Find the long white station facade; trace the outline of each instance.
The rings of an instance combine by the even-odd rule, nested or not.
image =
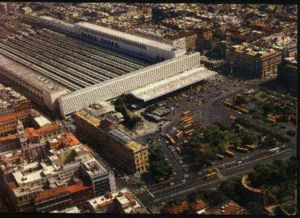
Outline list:
[[[40,86],[41,93],[50,92],[51,99],[42,97],[43,95],[35,94],[33,100],[43,105],[51,111],[59,111],[60,115],[64,117],[100,101],[106,101],[121,95],[130,93],[145,101],[153,99],[181,88],[211,77],[216,72],[211,72],[200,66],[200,52],[187,55],[185,50],[166,44],[93,24],[81,22],[72,25],[50,17],[42,16],[32,19],[36,22],[31,24],[42,28],[34,33],[21,36],[15,39],[9,39],[0,43],[0,54],[22,65],[35,76],[34,77],[47,82],[47,86]],[[16,70],[0,63],[0,71],[11,84],[15,84],[25,82],[26,86],[22,86],[25,92],[36,93],[36,89],[33,84],[34,80],[25,80],[24,76],[15,73]],[[165,83],[170,88],[163,90]],[[5,71],[1,68],[5,67]]]

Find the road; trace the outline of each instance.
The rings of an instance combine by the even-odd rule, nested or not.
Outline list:
[[[150,206],[153,202],[159,204],[163,202],[169,202],[186,195],[191,192],[201,189],[209,189],[218,187],[221,182],[221,178],[215,178],[208,181],[202,176],[189,181],[184,184],[180,184],[160,190],[153,192],[147,196],[142,196],[143,199],[141,199],[145,205]],[[272,153],[266,156],[262,154],[258,155],[257,159],[251,160],[250,158],[249,162],[245,162],[239,165],[235,165],[229,169],[220,170],[221,173],[227,178],[236,176],[243,175],[253,170],[253,167],[258,164],[269,162],[276,159],[287,159],[296,153],[291,149],[287,149],[276,153]]]

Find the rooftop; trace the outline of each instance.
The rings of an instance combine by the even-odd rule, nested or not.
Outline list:
[[[131,140],[127,146],[129,148],[134,152],[136,152],[141,150],[145,148],[145,146],[141,144],[134,140],[132,140],[132,142]]]
[[[187,86],[203,80],[208,79],[216,75],[216,72],[200,67],[202,68],[195,68],[177,75],[159,81],[137,89],[130,92],[130,94],[141,100],[145,102],[156,98],[172,92],[179,89],[183,88]]]
[[[19,103],[26,102],[30,102],[27,98],[9,87],[5,87],[4,85],[0,84],[0,115],[2,111],[3,110],[7,108],[12,108],[19,104]]]
[[[244,44],[238,45],[233,46],[235,52],[243,53],[249,55],[253,56],[257,56],[257,55],[263,58],[269,56],[273,54],[277,54],[280,52],[272,48],[265,49],[267,48],[261,48],[249,45],[250,44],[244,43]]]
[[[47,125],[45,124],[50,124],[51,123],[47,118],[43,116],[39,116],[39,117],[34,118],[35,122],[41,127]]]
[[[50,133],[58,130],[62,128],[61,127],[59,124],[54,123],[50,123],[48,124],[47,124],[38,129],[31,128],[25,128],[25,132],[28,139],[35,137],[43,136]]]
[[[99,126],[100,124],[100,120],[93,116],[83,110],[78,112],[74,113],[77,114],[75,115],[85,120],[94,126]]]
[[[138,43],[152,47],[156,47],[167,51],[173,51],[174,47],[173,46],[156,41],[145,38],[130,34],[115,30],[101,26],[85,22],[80,22],[74,25],[85,29],[89,29],[96,32],[109,34],[110,35],[114,36],[130,41]]]
[[[73,213],[71,214],[77,213],[81,213],[81,210],[76,206],[68,208],[61,210],[55,210],[50,213]]]
[[[97,212],[100,208],[100,210],[110,205],[115,203],[114,199],[116,199],[119,203],[125,213],[134,213],[136,212],[143,207],[139,202],[135,195],[126,188],[124,188],[116,192],[115,192],[109,195],[103,195],[92,199],[88,201],[89,205]]]
[[[30,115],[30,111],[28,110],[22,110],[24,111],[16,112],[11,114],[5,115],[0,117],[0,123],[4,123],[10,121],[22,118],[23,117],[25,117]]]
[[[40,89],[40,87],[44,87],[42,88],[50,93],[66,92],[66,89],[51,81],[44,77],[39,74],[36,73],[32,70],[0,54],[0,68],[2,68],[16,75],[26,81],[30,81],[30,84],[33,84],[36,88]]]

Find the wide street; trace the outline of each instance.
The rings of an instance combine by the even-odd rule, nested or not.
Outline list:
[[[254,160],[248,159],[250,160],[239,165],[236,164],[229,168],[224,169],[219,171],[225,178],[217,178],[206,180],[204,176],[197,178],[185,183],[184,185],[177,185],[172,187],[157,191],[152,193],[154,197],[154,203],[160,203],[170,201],[183,196],[193,191],[201,189],[205,189],[216,188],[220,183],[223,179],[245,174],[251,171],[255,165],[263,163],[269,162],[276,159],[285,159],[285,160],[289,158],[296,152],[292,149],[287,149],[276,153],[272,153],[265,155],[260,155]]]
[[[286,160],[296,153],[295,152],[294,149],[288,148],[276,153],[266,152],[262,152],[262,154],[256,154],[252,156],[256,158],[250,158],[246,161],[241,164],[235,164],[230,167],[224,169],[220,169],[221,177],[218,177],[208,180],[205,179],[205,175],[197,178],[194,178],[184,184],[180,184],[169,187],[152,192],[147,191],[147,192],[138,195],[141,199],[145,205],[149,205],[150,206],[152,202],[160,204],[163,202],[168,202],[176,199],[186,195],[191,192],[202,189],[206,189],[217,188],[221,181],[224,179],[236,176],[243,175],[253,170],[253,167],[258,164],[269,162],[276,159],[282,159]]]

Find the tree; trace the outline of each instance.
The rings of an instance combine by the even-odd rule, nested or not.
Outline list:
[[[227,198],[223,193],[218,190],[207,190],[209,191],[204,191],[204,197],[206,201],[209,205],[209,206],[213,207],[218,205],[226,201],[227,199]]]
[[[247,210],[250,214],[255,215],[267,215],[267,213],[264,208],[262,204],[263,203],[257,202],[250,202],[246,205],[247,209]]]
[[[158,180],[160,178],[168,179],[172,174],[173,170],[174,169],[170,166],[168,162],[164,160],[163,156],[160,149],[158,148],[150,150],[150,158],[149,156],[150,164],[150,171],[155,179],[156,180]]]
[[[250,131],[242,130],[240,133],[241,138],[242,142],[244,145],[251,144],[257,144],[258,140],[258,138],[256,134],[254,132]]]
[[[234,103],[238,105],[242,105],[247,103],[246,98],[243,96],[236,96],[235,101],[234,99]]]
[[[271,147],[275,147],[277,143],[275,139],[272,137],[268,135],[269,136],[266,136],[264,144]]]
[[[119,96],[115,101],[115,110],[122,113],[124,117],[125,121],[125,124],[128,128],[133,129],[139,124],[143,122],[142,121],[141,117],[140,117],[134,113],[130,111],[125,103],[125,99],[124,96]]]

